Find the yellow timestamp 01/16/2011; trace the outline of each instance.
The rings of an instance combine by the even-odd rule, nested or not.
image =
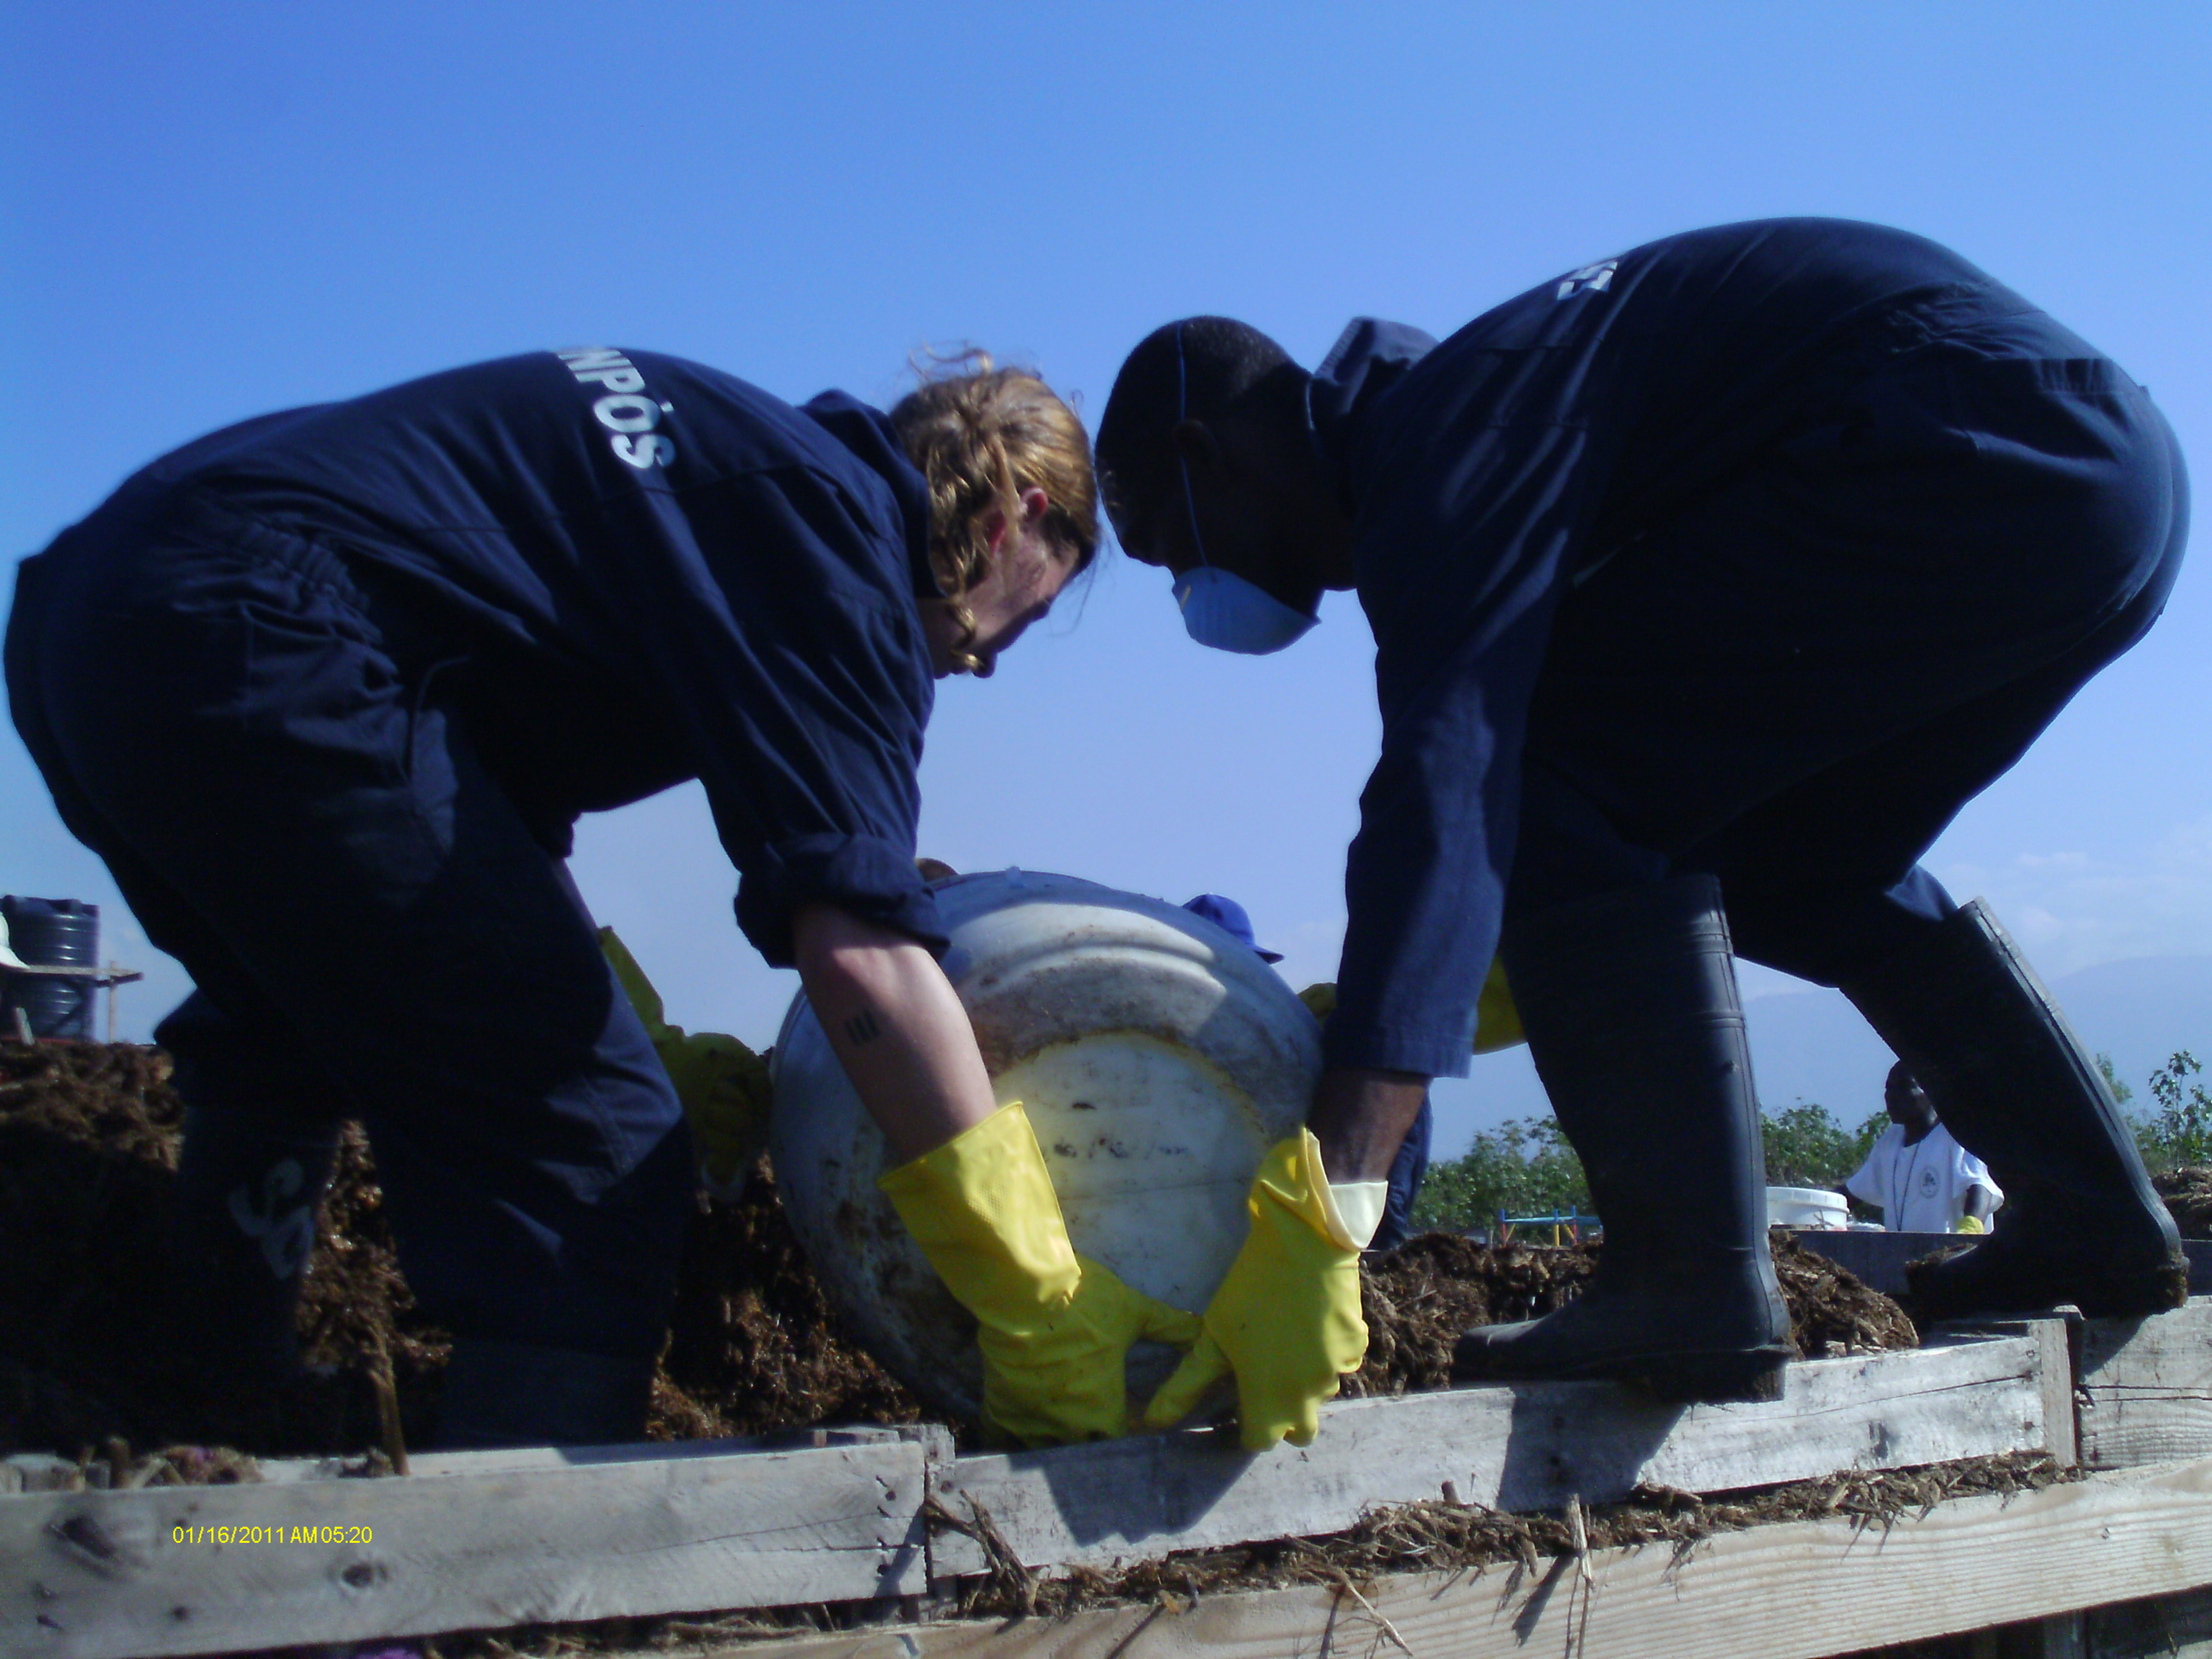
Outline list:
[[[372,1527],[325,1524],[294,1526],[226,1524],[216,1526],[179,1525],[172,1528],[172,1543],[234,1546],[310,1544],[371,1544],[374,1540]]]

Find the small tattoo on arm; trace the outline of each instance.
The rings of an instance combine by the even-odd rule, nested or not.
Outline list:
[[[843,1028],[849,1041],[854,1046],[863,1046],[881,1035],[881,1029],[872,1011],[865,1007],[846,1021]]]

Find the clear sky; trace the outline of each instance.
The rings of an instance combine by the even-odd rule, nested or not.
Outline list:
[[[31,553],[147,459],[217,424],[483,357],[597,341],[692,356],[797,398],[833,385],[887,402],[917,349],[971,341],[1037,368],[1095,418],[1124,351],[1158,322],[1201,310],[1245,317],[1311,363],[1352,315],[1380,314],[1443,332],[1537,282],[1665,233],[1750,216],[1820,213],[1888,222],[1944,240],[2045,306],[2152,386],[2203,481],[2212,464],[2212,9],[2200,3],[1732,5],[878,4],[138,4],[0,5],[0,313],[16,365],[0,408],[0,556]],[[1158,573],[1113,558],[985,684],[947,683],[930,732],[922,849],[963,868],[1053,868],[1179,900],[1208,889],[1240,897],[1294,984],[1333,975],[1342,925],[1341,859],[1376,740],[1368,633],[1354,602],[1333,598],[1310,638],[1275,659],[1231,659],[1187,641]],[[2151,639],[2083,694],[2022,765],[1961,815],[1929,860],[1960,893],[1986,892],[2048,973],[2212,947],[2212,581],[2200,553]],[[768,1042],[795,981],[760,966],[731,923],[732,877],[695,787],[586,823],[574,867],[585,891],[662,984],[673,1019]],[[154,972],[123,995],[125,1034],[142,1036],[184,983],[134,929],[97,861],[66,836],[11,730],[0,733],[0,889],[108,903],[107,952]],[[1504,1109],[1530,1110],[1525,1061],[1501,1060],[1442,1093],[1443,1152]]]

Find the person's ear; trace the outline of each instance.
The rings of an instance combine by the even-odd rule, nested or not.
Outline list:
[[[1020,493],[1021,524],[1024,533],[1041,524],[1050,508],[1049,498],[1041,488],[1032,487]],[[1010,526],[1010,520],[1003,509],[995,505],[985,510],[982,520],[989,551],[994,556],[1001,551]]]

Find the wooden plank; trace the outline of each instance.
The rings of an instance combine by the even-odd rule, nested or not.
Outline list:
[[[410,1474],[415,1477],[520,1472],[620,1463],[657,1462],[761,1452],[787,1452],[821,1448],[912,1442],[922,1444],[927,1455],[950,1457],[953,1445],[950,1430],[934,1423],[886,1425],[866,1425],[819,1427],[769,1435],[694,1440],[617,1443],[599,1445],[507,1448],[453,1451],[416,1451],[410,1458]],[[361,1459],[327,1458],[256,1461],[258,1479],[267,1483],[361,1477]]]
[[[890,1425],[866,1425],[815,1428],[767,1436],[683,1441],[419,1452],[410,1457],[410,1475],[416,1478],[476,1474],[514,1473],[611,1464],[669,1462],[763,1451],[786,1452],[815,1448],[913,1442],[921,1445],[927,1458],[944,1460],[952,1456],[953,1439],[949,1428],[927,1423]],[[106,1465],[97,1457],[82,1469],[74,1461],[45,1454],[15,1454],[0,1460],[0,1496],[20,1492],[76,1492],[108,1489]],[[301,1459],[241,1459],[239,1479],[251,1485],[362,1479],[368,1473],[366,1457],[324,1457]]]
[[[938,1494],[957,1516],[982,1508],[1016,1553],[1032,1567],[1090,1564],[1291,1534],[1324,1534],[1351,1526],[1367,1508],[1436,1498],[1449,1487],[1461,1499],[1507,1510],[1558,1509],[1571,1493],[1589,1503],[1620,1499],[1641,1481],[1705,1492],[1772,1484],[1847,1469],[1899,1467],[2051,1446],[2045,1407],[2045,1372],[2066,1376],[2067,1355],[2056,1323],[2024,1334],[1900,1352],[1791,1364],[1780,1401],[1667,1407],[1610,1383],[1522,1384],[1331,1403],[1314,1445],[1246,1455],[1230,1434],[1195,1431],[1020,1454],[959,1457],[934,1480]],[[986,1569],[978,1544],[941,1529],[931,1538],[933,1577],[958,1576]]]
[[[76,1489],[82,1485],[81,1473],[76,1462],[51,1454],[18,1453],[0,1461],[0,1495]]]
[[[2040,1367],[2044,1417],[2047,1435],[2046,1449],[2055,1462],[2069,1468],[2080,1464],[2078,1408],[2075,1384],[2075,1361],[2080,1350],[2081,1318],[2069,1308],[2063,1315],[2036,1319],[2002,1318],[1956,1322],[1931,1327],[1922,1334],[1925,1343],[1940,1344],[1996,1335],[2033,1335],[2052,1362]]]
[[[2037,1337],[2045,1361],[2039,1370],[2047,1449],[2056,1462],[2069,1469],[2080,1465],[2080,1423],[2075,1387],[2075,1344],[2078,1340],[2078,1321],[2054,1319],[2032,1322],[2029,1331]]]
[[[951,1430],[935,1423],[892,1425],[866,1425],[816,1428],[768,1436],[700,1440],[416,1453],[410,1458],[410,1474],[421,1476],[502,1473],[611,1464],[674,1461],[761,1452],[787,1452],[812,1449],[913,1443],[921,1445],[927,1457],[948,1460],[954,1453]],[[316,1471],[316,1478],[327,1478],[333,1468],[330,1459],[299,1466]]]
[[[199,1654],[564,1620],[918,1594],[927,1584],[921,1520],[926,1449],[915,1442],[388,1479],[94,1492],[0,1498],[0,1653],[72,1659]]]
[[[2085,1467],[2110,1469],[2212,1455],[2212,1297],[2198,1297],[2177,1311],[2140,1320],[2084,1322],[2079,1374],[2081,1458]]]
[[[2212,1583],[2212,1461],[2113,1474],[2039,1492],[1954,1500],[1886,1529],[1835,1522],[1779,1524],[1710,1538],[1679,1554],[1663,1546],[1593,1552],[1588,1585],[1565,1559],[1533,1576],[1511,1568],[1391,1577],[1364,1588],[1367,1607],[1337,1590],[1309,1588],[1203,1597],[1182,1609],[1115,1607],[1054,1620],[909,1626],[774,1644],[773,1659],[1278,1659],[1286,1655],[1376,1656],[1397,1652],[1377,1616],[1421,1659],[1521,1659],[1561,1653],[1582,1659],[1808,1659],[1989,1628],[1994,1622],[2053,1618],[2120,1598],[2174,1595]]]

